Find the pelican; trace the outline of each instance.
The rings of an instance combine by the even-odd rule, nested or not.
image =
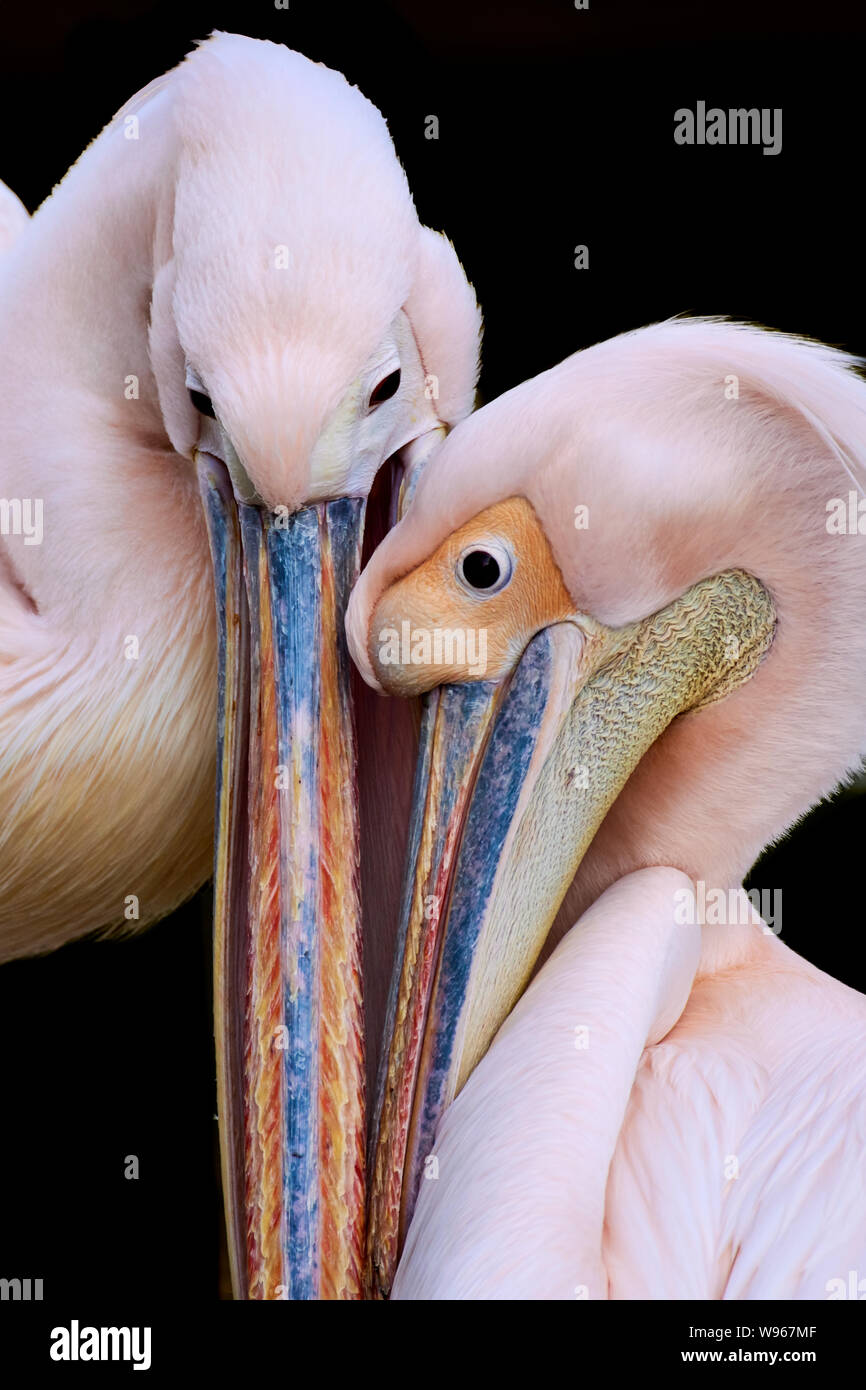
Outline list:
[[[759,852],[859,767],[866,740],[866,554],[859,521],[866,454],[866,387],[851,357],[816,343],[723,320],[675,320],[627,334],[579,353],[502,396],[459,425],[417,478],[410,506],[365,568],[347,610],[350,650],[371,686],[406,696],[426,694],[401,926],[402,955],[392,989],[387,1060],[377,1101],[369,1241],[372,1293],[399,1298],[837,1298],[866,1275],[866,1217],[862,1181],[866,1127],[866,999],[791,952],[740,887]]]
[[[0,208],[4,257],[0,274],[0,494],[0,759],[1,763],[0,958],[47,951],[93,930],[135,930],[166,915],[216,872],[215,1010],[222,1161],[235,1296],[256,1298],[350,1298],[359,1296],[364,1204],[364,1071],[355,743],[342,611],[359,563],[366,500],[381,469],[422,457],[472,405],[479,344],[479,310],[450,242],[420,224],[382,115],[342,75],[275,44],[219,32],[126,103],[29,222],[11,193]],[[383,817],[388,806],[389,768],[379,767]],[[215,768],[218,836],[214,855]]]

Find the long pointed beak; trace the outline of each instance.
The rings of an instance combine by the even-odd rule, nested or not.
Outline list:
[[[400,932],[402,953],[392,985],[384,1068],[378,1086],[369,1224],[368,1275],[372,1295],[387,1298],[421,1183],[436,1176],[435,1133],[441,1114],[461,1088],[525,987],[563,898],[597,829],[643,754],[678,714],[719,699],[750,677],[772,641],[776,617],[768,594],[752,576],[736,571],[703,581],[662,612],[624,629],[612,630],[582,616],[538,632],[505,682],[444,686],[426,695]]]
[[[343,622],[346,601],[359,567],[365,503],[354,498],[311,506],[285,519],[236,501],[225,468],[210,456],[199,454],[199,470],[215,575],[219,646],[218,776],[214,980],[220,1138],[233,1290],[236,1298],[349,1299],[361,1297],[364,1237],[364,1061],[355,747]]]

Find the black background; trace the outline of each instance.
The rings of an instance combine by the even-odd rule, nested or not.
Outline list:
[[[593,0],[587,13],[566,2],[341,4],[294,0],[286,12],[267,4],[102,3],[76,8],[55,1],[5,12],[0,63],[0,128],[5,134],[0,175],[33,210],[122,102],[216,27],[277,39],[343,71],[385,112],[423,220],[448,230],[475,285],[487,319],[482,394],[487,399],[599,338],[680,312],[727,314],[802,333],[864,353],[862,103],[865,22],[860,4],[796,3],[701,5],[670,0]],[[220,1224],[210,986],[209,897],[205,890],[189,907],[134,941],[72,945],[48,957],[0,968],[0,1276],[43,1277],[46,1298],[76,1317],[71,1297],[213,1301],[220,1286]],[[786,844],[764,857],[751,882],[783,891],[785,941],[838,977],[866,989],[862,941],[863,798],[849,792],[814,813]],[[679,148],[673,142],[673,112],[702,98],[708,105],[783,107],[783,153],[768,158],[757,148]],[[590,270],[574,270],[574,246],[589,245]],[[124,1158],[139,1156],[140,1180],[124,1180]],[[424,139],[425,116],[439,117],[439,141]]]

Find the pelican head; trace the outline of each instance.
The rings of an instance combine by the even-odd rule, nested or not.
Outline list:
[[[398,694],[426,693],[402,924],[403,956],[392,994],[390,1052],[380,1087],[369,1241],[374,1292],[387,1294],[443,1108],[455,1097],[527,983],[564,900],[567,926],[610,884],[639,867],[670,864],[716,888],[739,884],[763,848],[860,763],[864,714],[866,559],[859,534],[838,534],[833,508],[863,481],[866,389],[843,354],[805,341],[725,322],[693,320],[647,328],[589,349],[489,404],[454,431],[422,475],[407,513],[376,552],[356,588],[348,612],[350,649],[369,683]]]
[[[217,863],[218,997],[233,1002],[244,995],[244,942],[262,989],[243,1058],[223,1009],[224,1104],[245,1093],[249,1112],[228,1124],[232,1136],[252,1131],[261,1144],[259,1172],[250,1185],[249,1163],[235,1150],[234,1169],[247,1169],[247,1206],[261,1207],[251,1277],[294,1298],[357,1290],[363,1207],[364,1119],[358,839],[349,674],[342,641],[345,601],[358,572],[365,500],[383,463],[422,456],[470,406],[477,362],[478,310],[449,244],[420,226],[382,117],[343,77],[282,49],[255,45],[255,69],[241,92],[233,72],[236,39],[207,48],[182,72],[177,100],[180,137],[172,261],[161,270],[150,335],[164,417],[176,452],[199,460],[221,606],[221,774]],[[286,1136],[273,1143],[271,1113],[281,1093]],[[248,933],[235,945],[231,920],[244,899]],[[279,998],[280,965],[286,953],[288,1005]],[[226,1190],[237,1187],[227,1134]],[[245,805],[235,789],[245,781],[255,792]],[[247,725],[262,735],[250,745]]]
[[[471,405],[477,361],[478,311],[451,247],[420,225],[382,117],[343,77],[284,49],[221,38],[181,69],[176,118],[179,141],[171,259],[157,281],[150,335],[163,417],[176,452],[197,459],[209,523],[221,616],[219,839],[216,864],[218,1028],[226,1109],[224,1182],[230,1193],[245,1172],[248,1258],[251,1284],[295,1298],[357,1295],[364,1210],[363,1170],[365,1133],[358,838],[349,671],[342,637],[345,604],[359,567],[365,500],[384,462],[417,461]],[[253,999],[243,1048],[229,1014],[249,991]],[[253,1160],[237,1146],[243,1134],[260,1149]],[[250,63],[242,89],[236,79],[238,56]],[[233,1114],[242,1094],[247,1114]]]

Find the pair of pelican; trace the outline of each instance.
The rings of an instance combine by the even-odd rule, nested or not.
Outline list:
[[[220,33],[130,101],[98,137],[30,222],[10,194],[0,209],[0,488],[4,504],[0,556],[0,948],[5,958],[50,949],[90,931],[144,925],[171,911],[215,870],[215,1021],[223,1176],[235,1296],[255,1298],[820,1298],[866,1263],[862,1181],[866,999],[796,957],[753,913],[738,886],[761,850],[858,766],[866,741],[866,555],[860,535],[830,533],[827,505],[864,481],[866,388],[843,353],[790,337],[705,319],[664,323],[585,350],[471,415],[478,366],[480,311],[450,243],[420,225],[381,114],[339,75],[280,46]],[[742,909],[715,921],[693,909],[709,888]],[[41,545],[18,522],[38,500],[44,511]],[[369,1123],[364,1091],[385,1037]],[[419,736],[409,698],[423,696]]]

